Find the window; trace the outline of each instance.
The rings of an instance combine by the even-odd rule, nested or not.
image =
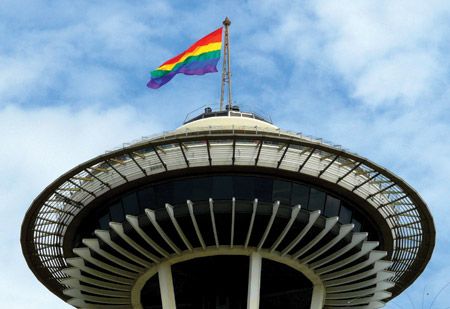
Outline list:
[[[254,189],[254,184],[253,177],[238,176],[234,176],[233,179],[233,183],[234,197],[237,199],[253,200],[255,198]]]
[[[308,209],[312,211],[319,210],[323,213],[323,210],[326,196],[325,193],[314,188],[311,188],[310,193],[309,200]]]
[[[351,222],[352,212],[349,208],[344,205],[346,204],[342,205],[341,204],[339,216],[339,221],[344,224],[348,224]]]
[[[155,195],[153,187],[148,186],[138,190],[138,198],[141,210],[142,211],[146,208],[154,209],[158,208],[156,206],[156,202]]]
[[[324,215],[328,217],[334,217],[339,215],[339,212],[340,200],[332,196],[328,195],[327,196],[325,206]]]
[[[280,201],[280,203],[285,204],[290,204],[290,200],[292,183],[287,181],[275,180],[273,184],[273,201]]]
[[[132,193],[126,196],[122,199],[123,206],[125,214],[138,215],[140,212],[137,196],[135,192]]]
[[[123,211],[121,201],[117,202],[110,207],[111,221],[118,222],[123,222],[124,220],[124,213]]]
[[[212,196],[210,196],[216,199],[228,199],[233,196],[233,181],[232,176],[214,176],[213,179],[212,192]]]
[[[308,186],[295,183],[293,183],[292,190],[292,205],[301,205],[302,209],[307,209],[308,207],[309,191],[309,187]]]

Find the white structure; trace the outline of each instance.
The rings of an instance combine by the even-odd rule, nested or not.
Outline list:
[[[97,157],[76,167],[53,182],[32,204],[22,225],[22,243],[24,254],[31,269],[48,288],[74,306],[81,308],[176,308],[177,304],[184,308],[229,308],[381,308],[384,302],[404,290],[421,273],[431,256],[435,235],[432,218],[424,202],[412,188],[392,173],[362,157],[317,139],[282,130],[253,114],[231,111],[215,113],[208,111],[174,131],[140,141]],[[184,292],[197,283],[200,287],[187,296]],[[245,289],[236,282],[246,281]]]

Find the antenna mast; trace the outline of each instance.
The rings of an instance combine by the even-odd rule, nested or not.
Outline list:
[[[221,87],[220,112],[223,108],[225,86],[225,82],[228,87],[228,110],[231,110],[232,104],[231,80],[230,58],[229,41],[229,27],[231,24],[231,22],[227,16],[223,22],[225,30],[223,56],[222,76]]]

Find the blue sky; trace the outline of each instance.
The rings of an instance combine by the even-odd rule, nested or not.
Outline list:
[[[2,145],[0,149],[0,215],[3,219],[0,236],[2,275],[0,279],[0,298],[5,308],[70,308],[40,285],[25,265],[19,242],[20,225],[26,210],[35,196],[60,174],[93,156],[138,138],[178,127],[189,112],[207,104],[217,109],[220,92],[220,74],[190,77],[180,75],[158,90],[146,89],[146,84],[150,71],[203,36],[219,27],[226,15],[231,19],[231,58],[233,77],[233,100],[244,109],[268,115],[282,128],[317,136],[341,145],[386,167],[407,181],[422,195],[434,215],[437,232],[437,242],[433,257],[425,272],[407,291],[388,304],[387,308],[429,308],[435,298],[432,308],[448,308],[450,304],[450,263],[449,190],[450,160],[450,4],[447,0],[309,1],[195,1],[73,1],[1,0],[0,7],[0,127]]]

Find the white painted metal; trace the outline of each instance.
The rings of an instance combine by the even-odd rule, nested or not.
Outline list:
[[[214,211],[214,204],[213,199],[210,198],[209,201],[209,207],[211,219],[211,221],[216,247],[219,247],[219,242],[217,230],[216,225],[216,223]]]
[[[130,215],[126,215],[126,219],[137,233],[156,251],[164,257],[168,257],[169,253],[158,245],[155,241],[154,241],[139,227],[138,218],[135,216]]]
[[[95,198],[129,181],[152,175],[163,173],[167,170],[187,169],[178,139],[202,134],[213,140],[216,135],[217,142],[211,146],[211,158],[214,165],[232,165],[232,154],[235,149],[235,164],[253,167],[260,145],[261,151],[258,166],[262,166],[296,172],[300,164],[306,163],[300,173],[327,180],[344,190],[351,191],[367,201],[385,220],[387,225],[392,227],[395,242],[393,256],[404,256],[404,260],[397,261],[391,268],[397,273],[392,280],[396,280],[409,269],[417,255],[417,250],[411,249],[422,242],[421,238],[415,238],[414,242],[405,241],[405,237],[409,238],[422,230],[421,215],[417,209],[420,205],[416,205],[406,193],[408,185],[399,180],[392,180],[391,174],[365,160],[317,140],[300,135],[282,131],[275,127],[259,121],[255,128],[253,120],[239,118],[239,126],[233,127],[226,123],[217,123],[210,127],[202,127],[200,122],[183,127],[176,131],[154,138],[150,138],[133,145],[133,150],[128,154],[96,160],[89,166],[75,172],[59,182],[57,187],[42,204],[36,216],[33,230],[35,250],[40,258],[43,267],[47,267],[55,279],[61,280],[66,276],[61,270],[67,266],[60,249],[55,250],[55,244],[62,244],[63,236],[59,235],[79,212]],[[210,166],[207,145],[202,139],[182,146],[191,166]],[[246,134],[261,137],[262,144],[238,139],[235,144],[226,141],[219,136],[225,131],[234,136],[232,129],[238,129]],[[276,164],[280,158],[280,146],[286,145],[286,141],[264,143],[264,136],[277,137],[291,140],[300,146],[288,148],[280,165]],[[169,141],[160,147],[147,147],[148,143],[165,141]],[[272,246],[271,250],[275,251],[285,235],[279,235],[283,237]],[[339,160],[334,160],[337,149],[339,153]],[[376,173],[380,173],[379,177],[370,178]],[[228,116],[227,122],[235,120]],[[143,231],[135,230],[142,236]],[[317,147],[321,147],[321,151],[315,151]],[[163,161],[159,160],[156,150]],[[104,166],[107,161],[111,166]],[[309,262],[316,262],[313,257]],[[178,254],[179,248],[173,250]],[[164,258],[169,255],[165,251]],[[305,161],[311,152],[313,154]]]
[[[122,255],[130,259],[135,261],[139,264],[143,265],[147,267],[149,263],[132,253],[128,250],[119,245],[111,239],[109,232],[101,230],[97,230],[94,232],[97,237],[103,241],[113,249]]]
[[[83,239],[82,242],[85,245],[90,249],[100,255],[111,261],[116,264],[135,272],[140,272],[144,269],[140,267],[125,261],[123,259],[119,258],[114,255],[107,252],[100,248],[99,242],[98,239]],[[149,267],[151,263],[145,263],[144,266]]]
[[[338,235],[335,237],[328,243],[314,252],[307,256],[301,259],[300,260],[301,263],[307,263],[314,259],[315,259],[323,254],[345,237],[347,235],[351,232],[354,227],[354,224],[341,225]]]
[[[257,208],[258,203],[258,199],[254,199],[252,211],[252,214],[248,230],[245,242],[244,247],[248,247],[248,245],[251,235],[253,227],[254,222],[255,220]]]
[[[264,243],[270,231],[276,216],[280,203],[279,201],[276,201],[273,206],[272,210],[272,214],[267,225],[263,235],[257,247],[258,249],[259,250],[260,250]]]
[[[289,253],[301,240],[311,228],[319,217],[321,212],[319,211],[321,210],[316,210],[318,211],[311,212],[309,218],[309,220],[307,224],[294,240],[283,250],[282,249],[281,255],[283,256]]]
[[[205,249],[206,247],[206,245],[203,238],[197,222],[194,212],[193,207],[193,203],[189,200],[188,199],[187,203],[191,219],[197,236],[202,248]]]
[[[110,264],[101,261],[96,258],[92,257],[90,250],[87,248],[75,248],[74,247],[73,252],[85,260],[103,269],[118,275],[129,278],[134,278],[136,273],[134,272],[126,271],[120,268],[113,266]]]
[[[160,287],[160,291],[162,303],[162,309],[176,309],[175,293],[174,290],[171,268],[170,264],[166,263],[161,263],[158,267],[158,275]]]
[[[324,286],[321,284],[314,284],[313,289],[313,293],[312,293],[310,309],[324,308],[323,307],[324,305],[326,292]]]
[[[134,240],[125,234],[122,224],[114,222],[110,222],[109,224],[110,228],[116,232],[123,240],[137,251],[149,259],[154,262],[159,262],[160,260],[158,257],[151,253],[140,245]],[[141,264],[146,265],[144,266],[148,267],[150,263],[143,260],[139,258],[135,259]]]
[[[230,244],[230,248],[233,248],[234,242],[235,224],[235,210],[236,206],[235,203],[236,201],[234,197],[232,199],[232,203],[231,220],[231,227]]]
[[[165,206],[171,220],[178,234],[184,243],[188,250],[192,251],[192,247],[193,248],[191,244],[182,230],[177,221],[174,214],[173,206],[170,206],[172,205],[166,203]]]
[[[158,232],[160,235],[166,242],[175,252],[176,254],[180,254],[181,250],[177,247],[160,226],[158,223],[157,223],[155,214],[153,210],[149,209],[145,209],[145,212],[147,216],[150,220],[152,224]]]
[[[262,262],[262,258],[260,254],[255,252],[250,255],[249,276],[248,285],[247,309],[259,309],[260,297],[261,275]]]
[[[293,254],[293,258],[297,259],[309,250],[315,245],[335,226],[339,219],[338,217],[334,217],[330,218],[327,218],[326,221],[325,226],[322,231],[307,244],[300,249],[300,250]]]
[[[283,231],[271,247],[265,245],[265,240],[271,232],[271,228],[279,212],[281,205],[277,202],[272,205],[272,214],[264,231],[259,237],[256,248],[248,246],[250,237],[258,235],[252,233],[254,223],[258,215],[258,201],[255,199],[244,245],[242,244],[231,244],[232,237],[229,244],[215,244],[214,248],[207,246],[203,239],[201,228],[198,224],[192,202],[187,201],[186,205],[196,232],[195,236],[205,244],[187,251],[179,251],[167,258],[154,256],[156,260],[152,262],[144,260],[128,251],[113,241],[108,231],[97,230],[95,233],[98,239],[86,239],[82,241],[88,248],[78,248],[73,251],[81,257],[66,260],[72,267],[64,271],[71,279],[66,281],[68,288],[65,293],[72,297],[70,303],[87,304],[90,309],[92,304],[117,306],[124,305],[123,301],[113,302],[114,299],[127,299],[134,308],[141,308],[138,286],[142,287],[150,276],[160,272],[160,266],[164,264],[166,277],[164,284],[170,284],[167,269],[170,265],[193,258],[215,254],[243,254],[251,257],[248,306],[258,309],[261,265],[261,258],[269,258],[288,265],[307,275],[314,284],[311,308],[320,308],[325,304],[329,306],[343,306],[342,301],[355,301],[355,305],[359,305],[360,299],[364,299],[366,306],[374,306],[380,303],[382,292],[390,288],[392,284],[386,282],[394,273],[383,271],[390,266],[392,262],[380,261],[387,253],[373,250],[378,243],[365,241],[367,233],[353,233],[350,242],[341,249],[326,254],[336,243],[350,233],[353,225],[340,226],[338,234],[315,252],[304,258],[310,265],[299,259],[328,234],[337,222],[337,218],[327,218],[323,227],[317,222],[320,212],[309,213],[308,221],[292,242],[284,248],[277,249],[299,216],[300,206],[292,207],[289,221]],[[121,239],[141,253],[149,251],[137,243],[132,237],[127,235],[121,223],[110,223],[111,227]],[[161,247],[156,240],[140,228],[137,217],[127,216],[127,220],[140,237],[152,248]],[[147,209],[146,214],[159,235],[167,245],[174,244],[157,222],[155,213]],[[312,238],[294,255],[289,255],[290,248],[295,247],[313,225],[320,228]],[[179,224],[172,206],[168,205],[167,209],[171,222],[179,227],[179,236],[183,235],[188,243],[192,242]],[[105,259],[130,270],[119,268],[92,257],[91,250]],[[102,240],[119,254],[118,255],[100,249],[98,238]],[[84,261],[92,263],[108,272],[103,272],[87,266]],[[214,203],[210,199],[210,218],[215,221],[214,214]],[[114,293],[110,291],[121,291],[107,302],[101,299]],[[357,252],[343,259],[339,258],[353,248]],[[358,259],[363,259],[358,263],[346,268],[341,268]],[[230,213],[235,213],[235,200],[232,199]],[[82,271],[97,278],[97,279],[80,275]],[[165,295],[166,302],[171,303],[172,299],[170,295]],[[81,282],[92,284],[97,287],[85,287]],[[371,264],[373,269],[360,271]],[[83,291],[88,292],[93,295],[84,296]],[[379,298],[371,298],[372,293]],[[369,278],[375,274],[377,278]],[[229,230],[233,233],[231,225]]]
[[[282,232],[272,246],[270,250],[270,252],[272,252],[276,250],[287,234],[292,226],[298,215],[302,206],[298,205],[296,206],[291,208],[291,215],[290,219]]]
[[[81,258],[68,258],[67,261],[68,264],[98,278],[103,279],[121,284],[130,284],[134,281],[128,278],[109,274],[92,268],[85,265],[84,260]],[[72,268],[68,268],[63,271],[69,270]]]
[[[353,233],[351,242],[337,251],[321,259],[310,264],[311,268],[315,269],[323,265],[332,261],[341,256],[353,248],[367,238],[368,234],[364,232],[365,233]]]

